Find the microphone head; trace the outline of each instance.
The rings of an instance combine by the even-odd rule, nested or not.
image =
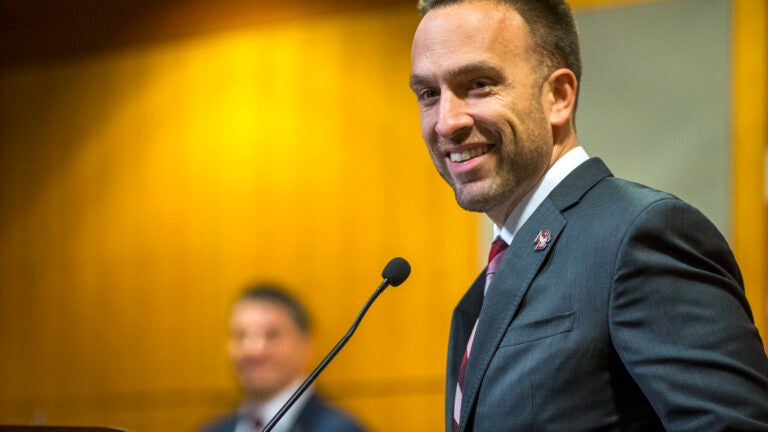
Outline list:
[[[388,281],[391,286],[398,286],[404,282],[409,277],[411,270],[410,264],[404,259],[400,257],[396,257],[391,259],[382,271],[382,277]]]

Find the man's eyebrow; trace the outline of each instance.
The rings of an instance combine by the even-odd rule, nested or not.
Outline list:
[[[411,74],[409,81],[409,85],[412,90],[414,90],[418,87],[424,86],[430,83],[432,80],[423,75]]]
[[[448,72],[447,74],[450,78],[454,78],[458,76],[471,74],[476,75],[480,74],[485,75],[499,76],[502,75],[502,71],[500,67],[492,63],[481,61],[480,62],[470,63],[463,65]]]
[[[502,70],[496,65],[492,63],[482,61],[480,62],[465,64],[449,71],[446,74],[447,81],[463,75],[488,75],[494,77],[499,77],[503,75]],[[412,74],[409,81],[411,89],[421,86],[425,86],[430,84],[434,81],[425,75],[416,74]]]

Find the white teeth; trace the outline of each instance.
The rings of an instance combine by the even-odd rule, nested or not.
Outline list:
[[[479,156],[488,152],[489,147],[482,147],[476,148],[466,151],[457,153],[449,153],[450,159],[453,162],[463,162],[472,158]]]

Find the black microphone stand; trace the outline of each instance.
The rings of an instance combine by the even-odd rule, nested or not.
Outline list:
[[[349,340],[356,330],[367,311],[379,295],[390,285],[390,281],[385,278],[368,300],[356,317],[350,329],[341,339],[301,385],[292,395],[276,414],[265,426],[261,432],[270,432],[278,422],[294,404],[298,399],[314,381],[318,376]]]

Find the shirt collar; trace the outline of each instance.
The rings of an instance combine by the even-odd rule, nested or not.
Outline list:
[[[265,424],[271,420],[299,387],[304,380],[298,378],[297,380],[265,402],[257,404],[253,403],[246,403],[242,405],[238,413],[240,418],[237,431],[248,430],[240,427],[244,423],[249,425],[258,414]],[[313,392],[313,388],[311,385],[285,414],[275,426],[273,432],[289,431],[291,427],[296,421],[303,407],[311,396]]]

